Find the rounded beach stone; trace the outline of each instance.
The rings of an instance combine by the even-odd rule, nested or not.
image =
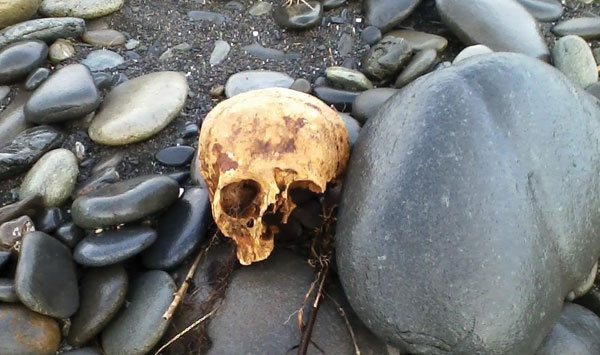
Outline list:
[[[129,295],[127,296],[128,306],[122,310],[103,332],[101,338],[102,347],[107,355],[142,355],[150,351],[158,342],[166,332],[169,321],[163,319],[163,315],[167,310],[173,299],[173,295],[176,290],[176,286],[170,275],[163,271],[154,270],[142,274],[132,283]]]
[[[176,181],[166,176],[158,175],[148,175],[126,180],[102,187],[85,195],[78,197],[72,204],[72,217],[74,222],[81,227],[90,229],[115,225],[134,221],[160,211],[175,201],[179,194],[179,186]]]
[[[74,189],[78,173],[79,172],[77,159],[73,153],[67,149],[60,148],[51,151],[45,154],[30,170],[25,177],[21,185],[19,193],[20,199],[28,198],[37,194],[42,195],[45,207],[57,207],[62,205],[69,197]]]
[[[188,91],[187,81],[184,74],[176,72],[157,72],[138,77],[115,87],[105,98],[102,108],[94,118],[88,132],[91,139],[98,143],[108,145],[122,145],[142,141],[149,138],[167,126],[179,114],[185,103]]]

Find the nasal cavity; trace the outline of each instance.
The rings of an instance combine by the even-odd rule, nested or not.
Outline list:
[[[222,188],[221,192],[220,203],[222,210],[228,215],[235,218],[246,218],[255,215],[258,211],[259,204],[255,201],[260,191],[260,186],[255,180],[243,180],[241,181],[229,184]]]

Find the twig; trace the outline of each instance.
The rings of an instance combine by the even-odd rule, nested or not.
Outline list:
[[[307,304],[310,297],[311,296],[318,281],[317,277],[311,284],[311,285],[307,293],[305,294],[302,305],[296,312],[297,312],[297,318],[298,326],[301,331],[304,329],[304,319],[303,321],[304,308]]]
[[[357,343],[356,337],[353,329],[346,315],[346,313],[342,306],[331,296],[326,292],[324,292],[325,296],[328,297],[329,300],[333,302],[337,309],[340,315],[344,321],[351,337],[355,351],[355,355],[361,355],[360,349]]]
[[[317,318],[317,314],[321,304],[321,300],[323,296],[323,291],[324,283],[326,279],[328,271],[328,264],[326,261],[323,268],[319,274],[319,286],[317,294],[313,303],[311,312],[309,320],[307,325],[302,334],[302,338],[298,352],[299,355],[306,355],[308,350],[309,345],[311,341],[312,332]]]
[[[172,344],[188,332],[203,322],[215,313],[218,308],[218,306],[217,306],[207,314],[193,323],[175,336],[157,350],[154,355],[158,355],[162,351]]]
[[[204,249],[199,252],[189,270],[183,282],[178,290],[174,295],[174,298],[167,310],[163,315],[163,319],[167,321],[171,319],[174,313],[181,302],[186,293],[200,263],[203,258],[208,252],[217,239],[218,233],[217,231],[211,238],[208,244]]]

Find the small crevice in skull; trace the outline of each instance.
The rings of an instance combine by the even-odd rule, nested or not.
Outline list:
[[[258,211],[258,205],[256,201],[260,191],[258,183],[252,180],[243,180],[225,186],[221,191],[221,197],[220,199],[221,207],[225,213],[232,217],[239,218],[245,218],[257,215]]]

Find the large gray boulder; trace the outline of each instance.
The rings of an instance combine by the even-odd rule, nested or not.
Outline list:
[[[498,53],[468,59],[455,66],[429,74],[414,82],[386,102],[376,115],[366,123],[353,150],[340,209],[337,236],[337,262],[342,283],[352,306],[362,320],[375,334],[413,354],[533,354],[559,317],[564,298],[585,281],[600,252],[600,103],[581,89],[576,87],[561,73],[545,63],[520,54]]]

